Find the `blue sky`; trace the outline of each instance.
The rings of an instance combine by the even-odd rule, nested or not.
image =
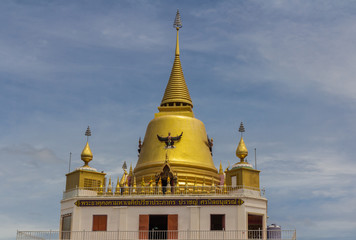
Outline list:
[[[352,1],[122,1],[4,1],[0,3],[0,139],[1,178],[0,221],[1,240],[14,239],[17,230],[39,230],[58,229],[60,202],[68,168],[69,151],[73,153],[72,169],[81,165],[80,154],[85,144],[84,131],[89,124],[92,130],[91,145],[94,156],[91,165],[116,179],[122,172],[121,167],[124,161],[135,165],[137,158],[137,143],[139,136],[144,137],[146,126],[156,112],[168,80],[174,56],[175,32],[172,26],[176,10],[180,9],[183,25],[180,35],[181,59],[185,77],[194,106],[195,116],[204,122],[209,136],[214,137],[214,161],[217,167],[221,160],[224,167],[237,161],[235,150],[238,143],[238,125],[243,120],[246,129],[245,142],[250,152],[249,161],[254,162],[253,149],[257,148],[258,167],[261,171],[261,185],[265,187],[269,203],[269,223],[277,223],[284,229],[297,229],[298,239],[308,240],[327,239],[350,240],[356,235],[356,80],[356,3]]]

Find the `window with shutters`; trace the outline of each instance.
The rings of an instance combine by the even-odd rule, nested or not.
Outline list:
[[[107,231],[107,215],[93,215],[93,231]]]

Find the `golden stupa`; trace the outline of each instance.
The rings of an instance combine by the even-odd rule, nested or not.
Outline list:
[[[148,125],[143,142],[139,144],[139,157],[134,172],[137,182],[141,182],[144,179],[148,180],[152,178],[157,184],[160,180],[164,186],[166,184],[185,186],[183,185],[203,185],[210,185],[219,183],[219,176],[213,162],[211,149],[212,147],[212,140],[208,139],[204,124],[199,120],[195,118],[192,110],[193,104],[184,77],[180,61],[179,40],[179,30],[182,26],[179,13],[177,10],[174,26],[177,31],[177,35],[175,57],[171,73],[162,101],[154,118]],[[170,182],[166,183],[169,178]]]

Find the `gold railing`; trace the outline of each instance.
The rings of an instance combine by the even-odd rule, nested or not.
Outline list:
[[[129,187],[119,187],[114,190],[110,188],[106,187],[97,187],[91,188],[87,187],[83,188],[75,188],[64,192],[63,197],[64,199],[72,197],[80,196],[84,196],[121,197],[135,195],[154,195],[158,196],[177,195],[229,195],[242,194],[256,196],[265,196],[265,190],[263,189],[256,188],[244,186],[225,186],[179,186],[167,187],[151,186]]]

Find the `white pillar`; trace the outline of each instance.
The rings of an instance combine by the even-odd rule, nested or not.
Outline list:
[[[242,239],[247,239],[248,235],[247,228],[247,221],[246,208],[245,204],[244,204],[237,206],[237,224],[236,229],[239,230],[238,235],[239,238]]]
[[[119,231],[127,231],[127,207],[119,207]]]
[[[190,227],[189,229],[187,238],[190,239],[198,239],[200,238],[199,234],[200,226],[200,207],[198,206],[188,206],[189,209],[190,207]]]

